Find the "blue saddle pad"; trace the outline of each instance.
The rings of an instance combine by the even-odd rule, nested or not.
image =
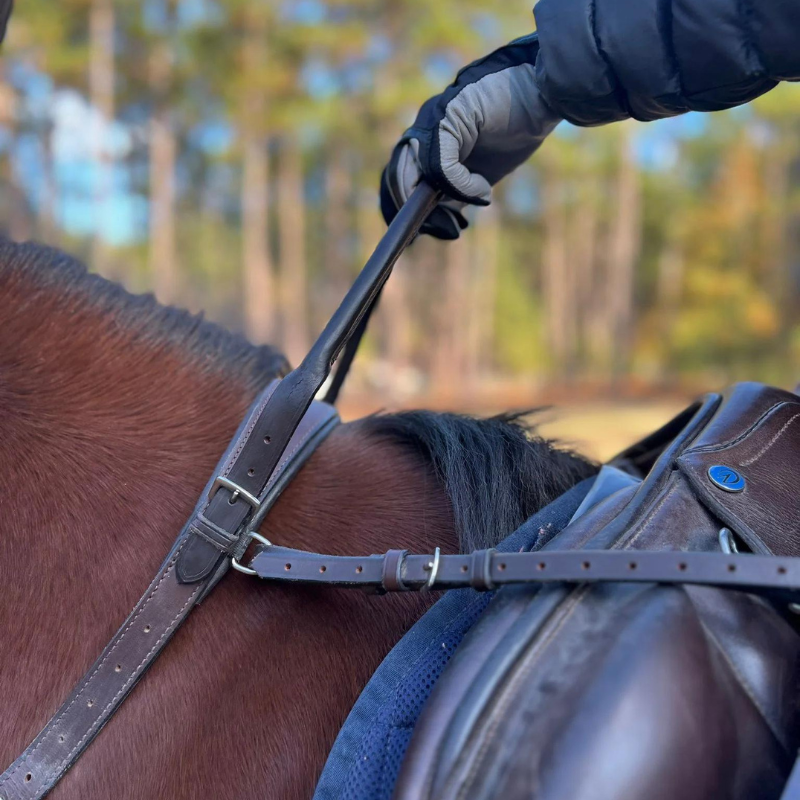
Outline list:
[[[416,722],[436,682],[461,641],[489,603],[492,594],[463,589],[449,591],[416,623],[386,657],[365,688],[347,718],[334,744],[316,789],[313,800],[390,800]],[[506,552],[534,549],[542,546],[567,525],[589,491],[595,479],[590,478],[577,485],[532,517],[498,546],[498,550]]]

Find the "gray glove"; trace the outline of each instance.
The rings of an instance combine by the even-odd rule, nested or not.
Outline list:
[[[388,224],[392,220],[422,177],[448,197],[431,214],[422,231],[443,239],[456,239],[467,224],[461,212],[465,204],[489,205],[493,185],[529,158],[561,119],[544,101],[534,80],[534,63],[539,49],[537,34],[532,34],[515,41],[462,69],[445,92],[430,99],[421,107],[414,125],[404,133],[383,173],[381,184],[381,209]]]

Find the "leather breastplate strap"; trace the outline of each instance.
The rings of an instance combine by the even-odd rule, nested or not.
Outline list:
[[[704,585],[739,590],[766,596],[784,602],[797,602],[800,598],[800,559],[746,554],[670,551],[595,551],[577,550],[500,553],[492,549],[476,551],[466,555],[411,555],[402,550],[392,550],[385,554],[360,557],[323,555],[274,546],[259,548],[249,565],[263,579],[368,589],[380,592],[454,589],[470,587],[480,591],[489,591],[506,584],[624,582]]]
[[[1,800],[36,800],[44,796],[71,766],[102,728],[191,611],[223,575],[233,558],[247,547],[249,536],[287,483],[339,421],[333,406],[313,402],[292,436],[274,471],[261,477],[261,486],[252,491],[237,489],[234,481],[244,472],[252,488],[255,470],[252,463],[241,463],[263,411],[280,382],[274,381],[265,389],[222,460],[216,477],[209,483],[198,506],[144,595],[96,662],[25,752],[0,777]]]
[[[256,528],[293,474],[339,420],[332,405],[311,402],[330,373],[331,367],[368,314],[395,263],[441,195],[425,183],[420,184],[395,218],[369,260],[300,366],[280,381],[273,382],[260,397],[238,431],[189,520],[144,596],[93,666],[60,709],[22,755],[0,777],[0,800],[36,800],[46,795],[102,728],[192,609],[244,553]]]

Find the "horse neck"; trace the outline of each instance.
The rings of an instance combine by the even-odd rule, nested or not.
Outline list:
[[[40,321],[11,313],[0,333],[0,560],[0,633],[9,646],[0,655],[0,762],[10,763],[32,738],[92,662],[154,574],[253,397],[256,382],[228,365],[199,360],[186,347],[122,333],[106,314],[84,309],[77,316],[55,300],[38,306]],[[342,719],[379,660],[426,607],[424,598],[384,598],[379,605],[360,595],[251,585],[233,573],[178,635],[149,677],[59,787],[63,797],[127,796],[124,787],[136,787],[136,797],[149,779],[156,794],[178,798],[206,793],[242,796],[307,796]],[[369,437],[356,424],[342,426],[324,442],[272,510],[262,530],[280,544],[335,553],[377,552],[397,546],[426,550],[436,544],[455,550],[456,541],[447,500],[429,468],[406,453]],[[221,764],[216,748],[221,738],[240,758],[234,771]],[[284,686],[284,695],[243,693],[242,686]],[[26,300],[0,286],[9,310],[21,307]],[[209,719],[209,696],[227,717]],[[323,649],[326,670],[308,670]],[[173,770],[178,745],[183,753],[180,770]],[[153,769],[151,780],[141,772],[144,763]]]

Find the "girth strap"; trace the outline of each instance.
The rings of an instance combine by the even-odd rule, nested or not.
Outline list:
[[[198,506],[144,595],[96,662],[25,752],[0,776],[0,800],[36,800],[45,796],[97,735],[190,612],[227,570],[231,558],[247,547],[249,531],[255,529],[277,496],[338,422],[336,409],[324,403],[313,403],[296,430],[278,464],[262,490],[244,502],[239,502],[235,485],[225,476],[240,473],[242,452],[278,382],[274,381],[267,387],[223,459],[216,478],[209,483]],[[221,514],[213,512],[220,504],[229,507]]]
[[[321,555],[275,546],[259,547],[249,565],[263,579],[367,589],[383,592],[430,589],[437,590],[471,587],[480,590],[490,590],[502,585],[528,583],[560,583],[630,582],[641,583],[694,584],[741,590],[788,602],[800,601],[800,558],[702,552],[582,550],[503,553],[492,550],[480,550],[468,555],[408,555],[405,550],[363,557]]]

